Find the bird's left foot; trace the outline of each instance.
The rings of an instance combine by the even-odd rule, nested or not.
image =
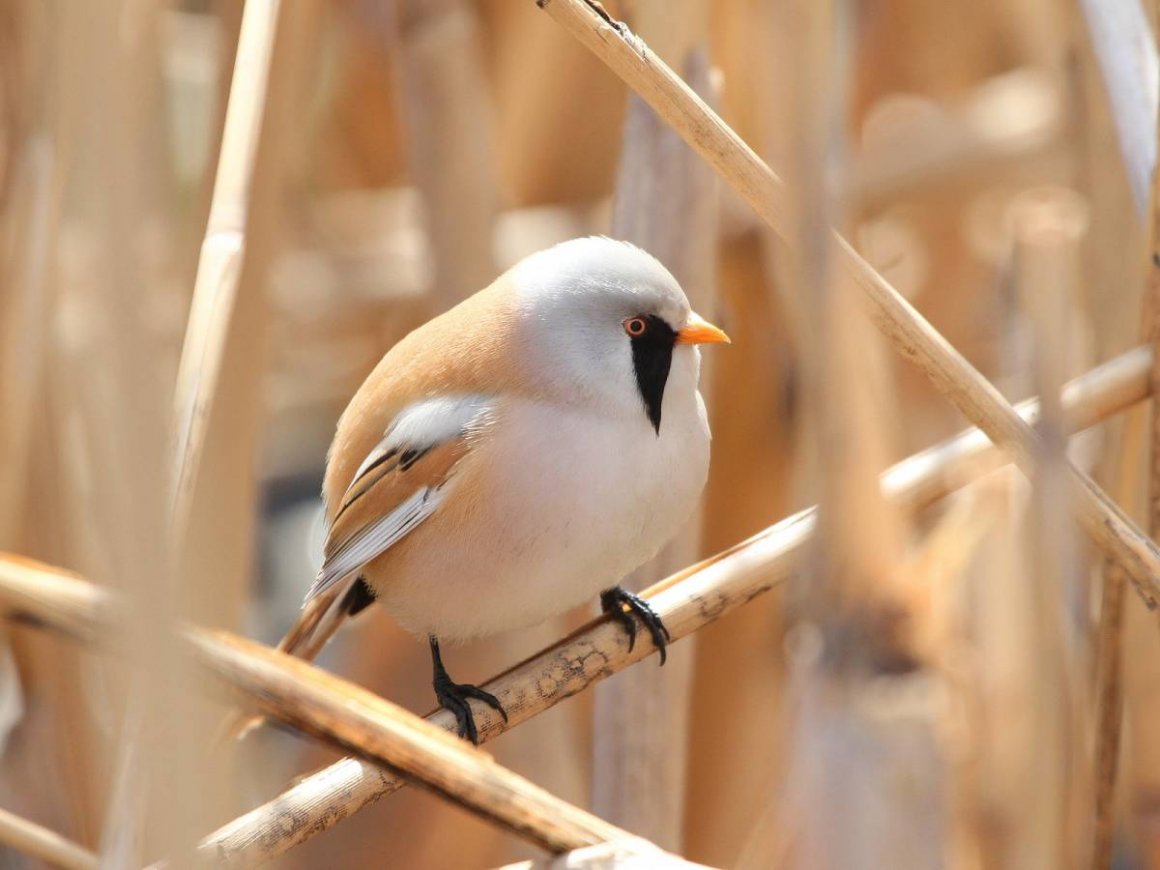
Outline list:
[[[468,738],[473,744],[478,745],[479,739],[478,731],[468,699],[481,701],[499,712],[505,722],[509,721],[508,716],[498,699],[492,694],[474,685],[454,683],[443,664],[437,640],[432,636],[429,640],[433,660],[434,672],[433,686],[438,702],[454,714],[456,718],[459,736]]]
[[[666,648],[671,639],[670,633],[659,615],[646,600],[620,586],[616,586],[601,593],[600,598],[602,610],[614,616],[625,629],[629,637],[629,651],[633,649],[635,643],[637,628],[634,615],[644,623],[660,655],[660,666],[666,663]]]

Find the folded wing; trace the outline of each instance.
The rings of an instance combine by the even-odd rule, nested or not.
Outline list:
[[[456,468],[489,420],[491,404],[487,396],[429,398],[411,405],[396,415],[381,441],[369,452],[346,489],[328,530],[322,567],[306,598],[304,610],[318,598],[332,599],[336,590],[346,591],[361,568],[385,552],[438,510],[448,495]]]

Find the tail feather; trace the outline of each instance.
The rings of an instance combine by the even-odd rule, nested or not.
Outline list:
[[[361,611],[374,598],[364,580],[353,578],[307,601],[290,629],[277,646],[277,650],[311,662],[335,634],[348,617]],[[223,725],[220,740],[225,741],[242,739],[265,722],[266,717],[247,713],[232,713]]]

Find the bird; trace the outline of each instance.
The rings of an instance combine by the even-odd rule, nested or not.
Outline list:
[[[678,281],[656,258],[630,243],[598,236],[569,240],[527,256],[485,288],[409,333],[384,355],[342,412],[328,456],[323,486],[326,532],[322,565],[280,650],[310,660],[344,622],[377,601],[403,627],[429,643],[436,700],[454,714],[460,736],[478,742],[472,700],[508,715],[495,696],[472,684],[453,682],[443,663],[439,643],[457,642],[531,626],[598,596],[602,607],[623,625],[632,647],[640,620],[664,660],[669,631],[649,603],[618,584],[625,576],[656,554],[691,514],[708,476],[710,435],[706,409],[698,388],[701,344],[730,342],[727,334],[694,312]]]

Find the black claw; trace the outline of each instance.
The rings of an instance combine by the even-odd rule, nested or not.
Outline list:
[[[429,640],[433,660],[434,672],[433,686],[438,702],[455,715],[458,733],[461,738],[465,737],[478,746],[479,736],[473,713],[467,699],[476,699],[495,709],[502,716],[505,724],[508,720],[507,713],[494,695],[474,685],[454,683],[443,665],[437,639],[433,635]]]
[[[474,743],[478,743],[478,735],[470,709],[462,699],[453,693],[446,691],[444,687],[436,685],[435,690],[439,704],[452,712],[456,719],[458,735],[462,738],[467,737]]]
[[[363,577],[359,576],[349,589],[343,603],[348,615],[354,617],[376,600],[376,594]]]
[[[640,619],[647,629],[659,653],[661,667],[665,664],[667,656],[666,647],[672,636],[661,618],[646,600],[620,587],[616,586],[601,593],[600,600],[603,611],[612,614],[624,627],[629,637],[629,652],[633,649],[637,631],[634,615]]]

